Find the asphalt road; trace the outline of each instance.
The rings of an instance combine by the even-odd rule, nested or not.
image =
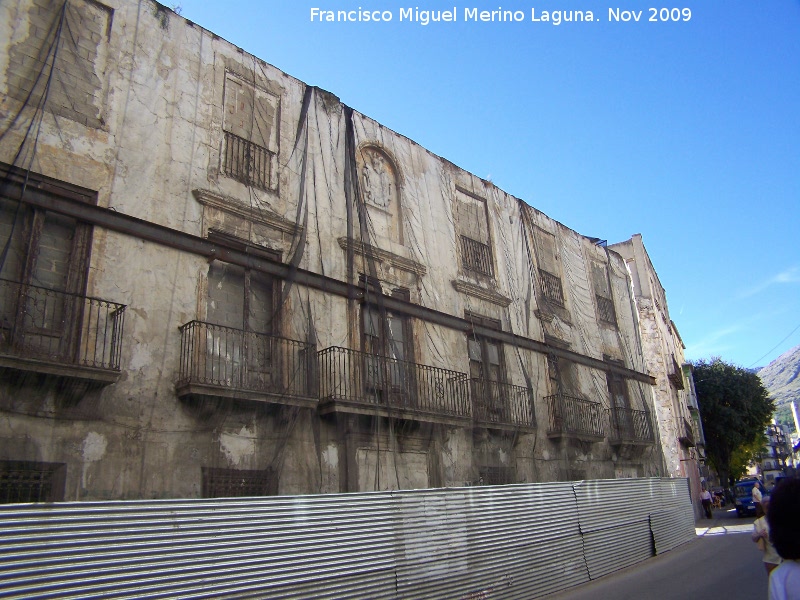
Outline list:
[[[753,527],[753,517],[738,519],[735,511],[724,508],[715,512],[714,519],[698,521],[696,528],[698,536],[695,540],[644,562],[558,594],[547,596],[547,600],[588,600],[592,599],[615,600],[682,600],[686,599],[767,600],[767,576],[761,560],[761,553],[750,537]]]

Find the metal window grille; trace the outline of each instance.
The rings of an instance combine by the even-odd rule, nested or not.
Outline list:
[[[613,301],[609,298],[600,295],[596,295],[597,302],[600,321],[609,324],[616,326],[617,324],[616,316]]]
[[[493,276],[491,246],[462,235],[460,237],[463,265],[465,269],[486,275]]]
[[[503,485],[516,483],[515,478],[514,467],[483,467],[479,469],[479,485]]]
[[[260,496],[270,495],[270,485],[272,481],[272,473],[270,469],[258,470],[248,470],[213,468],[202,468],[203,498],[243,497]]]
[[[2,461],[0,465],[0,503],[14,503],[51,502],[63,499],[63,479],[62,472],[65,467],[63,463],[38,463],[15,461]]]
[[[564,300],[562,284],[559,277],[541,269],[539,271],[543,294],[546,299],[551,302],[564,307]]]
[[[247,185],[269,190],[271,183],[271,175],[272,153],[265,148],[229,132],[225,132],[225,149],[223,159],[223,174]]]

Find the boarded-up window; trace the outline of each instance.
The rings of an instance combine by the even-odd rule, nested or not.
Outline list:
[[[493,261],[491,248],[486,201],[457,190],[455,206],[457,232],[459,239],[462,265],[466,270],[485,275],[493,276]]]
[[[36,106],[41,98],[47,97],[46,111],[97,128],[104,124],[105,96],[105,76],[110,32],[113,10],[91,0],[40,0],[31,4],[27,14],[14,23],[19,32],[25,32],[20,41],[11,45],[7,71],[8,93],[12,98]],[[12,34],[12,39],[19,38]]]
[[[224,133],[224,146],[222,158],[222,170],[224,174],[245,184],[264,189],[274,189],[277,184],[277,162],[279,131],[279,97],[250,83],[231,73],[227,73],[225,78],[223,127]]]

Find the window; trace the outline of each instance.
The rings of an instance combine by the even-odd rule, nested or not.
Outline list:
[[[508,396],[505,384],[505,368],[502,344],[495,340],[470,332],[467,339],[467,344],[469,363],[470,391],[473,403],[474,416],[476,420],[494,422],[504,417],[507,413]],[[465,318],[474,324],[490,329],[501,330],[501,325],[500,321],[466,312]]]
[[[562,285],[561,281],[559,277],[542,269],[539,269],[540,279],[543,295],[545,299],[557,305],[562,306],[564,305],[564,301]]]
[[[411,402],[414,390],[412,361],[413,353],[411,344],[410,325],[406,316],[387,311],[382,312],[378,306],[367,304],[362,306],[362,317],[363,347],[365,355],[365,373],[368,394],[376,396],[378,400],[390,397],[407,402]]]
[[[229,72],[225,78],[223,127],[224,135],[224,147],[221,162],[222,171],[225,175],[242,183],[265,190],[275,189],[277,184],[277,169],[279,97],[234,74]]]
[[[611,413],[612,427],[616,429],[618,436],[628,440],[636,437],[636,426],[631,408],[626,379],[615,373],[607,372],[607,383],[611,400]]]
[[[0,503],[17,503],[62,501],[64,497],[66,465],[62,463],[46,463],[22,461],[0,461]]]
[[[516,483],[515,472],[513,467],[484,466],[479,468],[479,484],[491,486],[498,485],[503,485]]]
[[[577,380],[577,375],[575,371],[575,365],[572,361],[549,353],[547,360],[548,364],[548,373],[552,388],[556,393],[563,394],[570,396],[580,396],[580,389]]]
[[[592,263],[592,275],[596,298],[599,319],[601,323],[611,325],[616,327],[617,321],[607,267],[605,264]]]
[[[549,304],[564,308],[565,303],[556,248],[556,240],[554,235],[535,226],[534,230],[537,255],[539,266],[539,281],[543,299]]]
[[[202,497],[209,498],[242,497],[273,495],[276,493],[272,469],[255,470],[212,468],[202,468]]]
[[[0,346],[14,345],[23,348],[28,355],[46,357],[69,357],[78,341],[83,303],[75,295],[84,293],[91,231],[90,227],[65,216],[32,207],[0,195]]]
[[[456,189],[456,226],[459,242],[462,267],[468,271],[482,275],[493,276],[493,263],[487,213],[486,201]]]
[[[262,273],[251,271],[235,265],[216,261],[210,265],[208,275],[207,318],[209,325],[207,332],[207,345],[206,378],[224,385],[254,389],[271,389],[275,372],[275,355],[277,350],[273,332],[279,330],[274,309],[275,287],[271,278]]]

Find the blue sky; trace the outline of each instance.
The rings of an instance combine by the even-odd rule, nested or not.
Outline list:
[[[334,93],[347,104],[471,172],[487,179],[580,233],[616,242],[640,232],[667,294],[670,312],[686,345],[688,360],[717,356],[745,367],[761,366],[800,343],[800,0],[686,0],[670,4],[577,0],[528,2],[488,0],[414,2],[323,0],[293,2],[233,0],[223,2],[180,0],[180,14],[293,76]],[[392,12],[392,22],[311,22],[312,7],[324,10],[379,10]],[[401,7],[425,10],[456,10],[458,21],[422,24],[399,20]],[[523,10],[523,22],[465,22],[464,9],[493,10]],[[540,19],[545,11],[592,11],[596,22],[532,22],[531,8]],[[690,20],[649,22],[651,5],[690,9]],[[610,22],[609,8],[641,12],[640,21]]]

